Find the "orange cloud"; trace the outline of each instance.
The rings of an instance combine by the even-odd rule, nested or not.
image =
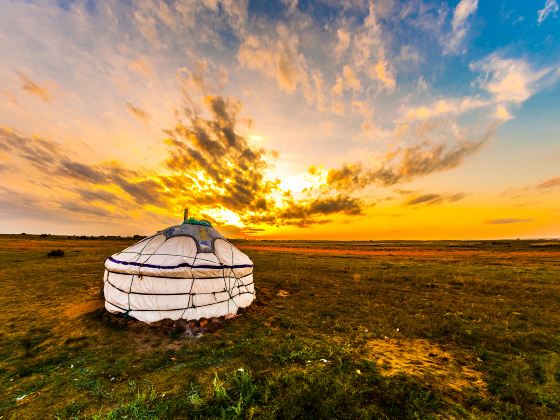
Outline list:
[[[479,140],[462,140],[453,145],[437,144],[422,144],[401,149],[378,169],[366,169],[359,163],[344,165],[340,168],[335,168],[328,171],[326,187],[342,191],[351,191],[361,189],[373,184],[388,186],[411,180],[417,177],[447,170],[457,167],[469,156],[478,151],[488,140],[492,136],[495,126],[490,126]]]
[[[536,187],[539,189],[546,189],[554,187],[560,186],[560,177],[554,177],[556,178],[551,178],[541,183]]]
[[[389,92],[393,92],[396,87],[396,81],[394,76],[390,70],[388,60],[382,59],[376,63],[374,67],[374,73],[377,79],[381,81],[385,87]]]
[[[441,203],[445,201],[450,203],[462,200],[466,195],[462,193],[458,193],[450,195],[444,195],[431,193],[429,194],[425,194],[411,198],[405,204],[410,206],[423,204],[424,205],[432,205]]]
[[[145,123],[148,123],[150,119],[150,114],[143,110],[139,108],[134,106],[129,102],[126,103],[128,111],[133,115],[133,116],[137,118],[141,121]]]
[[[168,137],[165,141],[169,152],[164,173],[150,170],[131,170],[116,164],[88,164],[74,160],[55,142],[39,137],[27,137],[7,128],[0,127],[0,150],[35,167],[52,188],[58,188],[66,192],[65,196],[56,199],[56,206],[65,211],[86,213],[91,217],[109,215],[121,209],[133,207],[138,210],[149,211],[165,214],[178,214],[180,208],[189,207],[196,214],[204,214],[222,224],[234,221],[244,227],[265,224],[273,225],[288,224],[302,226],[327,222],[326,216],[338,214],[355,216],[361,214],[361,201],[343,194],[316,196],[309,192],[306,197],[295,199],[290,192],[280,189],[280,180],[265,178],[265,172],[270,168],[265,159],[266,150],[249,145],[246,137],[238,133],[238,116],[241,106],[238,101],[218,96],[206,96],[203,104],[210,116],[203,118],[201,110],[196,107],[187,110],[172,129],[166,131]]]
[[[299,87],[308,103],[317,103],[319,108],[324,107],[321,88],[322,84],[322,77],[319,71],[310,71],[304,54],[300,51],[298,35],[292,32],[283,24],[278,24],[276,28],[276,36],[262,36],[250,35],[245,37],[239,48],[237,56],[239,63],[244,67],[260,71],[266,76],[276,80],[279,87],[287,92],[294,93]]]
[[[346,65],[343,68],[342,75],[337,76],[335,85],[332,90],[333,94],[337,96],[342,95],[345,91],[350,90],[356,93],[360,92],[361,88],[361,83],[359,79],[352,70],[350,66]]]
[[[501,218],[499,219],[490,219],[485,221],[486,224],[506,224],[523,223],[532,221],[534,219],[526,218]]]
[[[46,102],[50,102],[51,98],[49,90],[44,86],[39,85],[30,79],[25,75],[23,73],[17,72],[18,75],[21,79],[23,84],[22,84],[21,88],[27,92],[38,97]]]

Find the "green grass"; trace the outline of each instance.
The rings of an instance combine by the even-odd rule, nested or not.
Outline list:
[[[225,328],[198,338],[167,336],[154,328],[115,322],[102,310],[96,310],[102,285],[103,261],[109,255],[131,244],[133,239],[105,238],[74,238],[0,235],[0,340],[0,415],[4,418],[163,418],[170,417],[193,418],[546,418],[560,417],[560,245],[543,241],[445,242],[240,242],[244,245],[395,251],[390,255],[340,255],[300,254],[262,249],[246,249],[255,264],[255,279],[259,299],[246,314],[225,323]],[[477,371],[487,386],[483,389],[467,386],[454,390],[436,373],[414,368],[390,374],[375,344],[382,340],[387,343],[400,342],[402,346],[426,342],[451,355],[454,365]],[[51,250],[65,251],[58,259],[46,256]],[[277,297],[279,289],[289,292],[287,297]],[[403,256],[402,251],[415,251],[414,256]]]

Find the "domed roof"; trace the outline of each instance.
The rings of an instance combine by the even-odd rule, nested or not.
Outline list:
[[[227,239],[223,236],[212,227],[207,225],[193,224],[185,223],[180,225],[172,226],[163,230],[158,232],[158,234],[162,234],[169,238],[181,236],[187,236],[192,238],[195,240],[199,252],[214,252],[214,241],[219,238],[225,240]]]

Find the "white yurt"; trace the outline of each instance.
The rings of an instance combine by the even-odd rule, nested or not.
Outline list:
[[[249,306],[255,297],[252,261],[212,227],[209,222],[185,217],[183,224],[170,227],[146,238],[126,249],[109,257],[105,262],[104,287],[105,306],[108,312],[126,314],[138,320],[149,323],[167,318],[175,320],[179,319],[194,320],[235,314],[238,309]]]

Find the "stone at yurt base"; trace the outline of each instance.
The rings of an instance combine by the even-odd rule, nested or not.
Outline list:
[[[253,282],[253,264],[251,260],[214,229],[208,222],[185,218],[184,224],[170,227],[142,240],[121,252],[113,255],[105,261],[104,288],[105,306],[108,311],[115,314],[126,314],[138,320],[149,323],[168,318],[194,320],[224,316],[237,313],[238,308],[248,307],[255,298],[255,290]]]

